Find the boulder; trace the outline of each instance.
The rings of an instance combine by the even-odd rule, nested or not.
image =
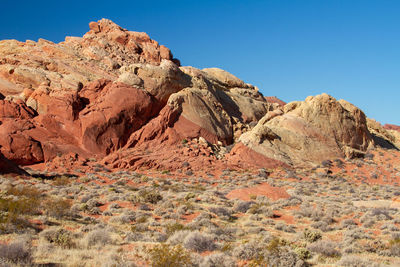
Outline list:
[[[141,127],[159,112],[160,107],[146,91],[129,86],[123,83],[114,83],[110,81],[100,81],[83,88],[79,95],[82,98],[86,101],[84,109],[80,111],[79,118],[81,125],[81,132],[82,144],[85,149],[94,153],[107,154],[120,148],[125,145],[130,135]]]
[[[264,155],[292,165],[309,165],[319,163],[323,160],[341,157],[354,157],[363,155],[369,146],[373,145],[373,140],[368,130],[365,116],[363,112],[352,105],[341,102],[326,94],[322,94],[314,97],[308,97],[304,102],[292,102],[284,106],[282,110],[277,110],[269,113],[262,119],[258,123],[252,130],[244,134],[240,137],[240,141],[247,146],[257,152]]]

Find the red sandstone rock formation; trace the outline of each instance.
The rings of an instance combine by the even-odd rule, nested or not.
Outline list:
[[[385,124],[384,127],[385,129],[399,131],[400,133],[400,126],[391,124]]]
[[[89,24],[90,31],[82,37],[67,37],[65,41],[58,44],[45,40],[21,42],[13,40],[0,41],[0,172],[19,171],[14,164],[26,165],[45,163],[48,169],[87,164],[88,158],[95,158],[113,168],[156,168],[189,171],[207,169],[266,167],[271,168],[304,162],[315,162],[333,157],[361,155],[378,135],[393,143],[400,139],[395,135],[372,123],[367,124],[365,116],[359,109],[344,101],[338,101],[327,95],[307,98],[305,102],[295,102],[287,104],[275,97],[263,97],[257,88],[218,68],[198,69],[191,67],[180,67],[179,61],[173,58],[171,51],[150,38],[147,34],[128,31],[108,20],[104,19]],[[369,130],[373,132],[372,140]]]

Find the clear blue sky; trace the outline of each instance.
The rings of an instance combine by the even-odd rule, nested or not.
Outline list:
[[[41,37],[55,42],[63,41],[65,36],[82,36],[88,29],[88,22],[107,17],[126,29],[137,31],[145,31],[154,39],[170,48],[183,65],[191,65],[199,68],[210,67],[219,67],[232,73],[245,81],[258,86],[264,95],[277,96],[285,101],[302,100],[308,96],[326,92],[339,99],[346,99],[363,109],[368,116],[384,123],[400,124],[400,17],[400,0],[323,0],[217,1],[192,1],[188,0],[182,1],[110,1],[17,1],[1,0],[2,14],[0,18],[0,39],[36,40]]]

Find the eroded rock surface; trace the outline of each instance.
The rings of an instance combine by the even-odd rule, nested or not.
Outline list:
[[[0,153],[15,164],[26,165],[44,163],[48,169],[87,164],[89,157],[114,168],[147,168],[180,169],[184,164],[189,170],[200,169],[207,165],[217,168],[235,167],[239,168],[256,167],[274,168],[300,164],[313,164],[325,159],[362,156],[368,149],[376,145],[392,148],[399,147],[399,133],[394,126],[382,126],[378,123],[367,119],[362,111],[344,100],[337,101],[332,97],[325,94],[288,104],[275,97],[264,97],[256,87],[223,70],[216,68],[199,69],[187,66],[182,68],[169,49],[153,40],[145,33],[134,32],[124,29],[107,19],[89,23],[90,30],[82,37],[67,37],[65,41],[57,44],[46,40],[20,42],[15,40],[0,41]]]
[[[365,116],[363,112],[349,103],[342,101],[338,101],[325,93],[314,97],[308,97],[304,102],[292,102],[284,106],[282,109],[267,113],[252,130],[244,134],[240,137],[240,141],[245,145],[263,155],[291,164],[303,165],[309,163],[318,163],[325,159],[344,157],[353,157],[361,155],[373,144],[373,140],[368,130]]]

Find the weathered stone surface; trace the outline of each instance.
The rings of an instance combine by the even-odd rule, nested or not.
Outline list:
[[[400,133],[400,126],[391,124],[385,124],[384,127],[385,129],[399,131]]]
[[[31,137],[29,133],[30,130],[35,128],[34,124],[28,120],[15,120],[10,119],[6,120],[2,120],[0,127],[0,150],[6,158],[20,165],[27,165],[42,162],[44,158],[43,150],[40,142]]]
[[[58,44],[45,40],[20,42],[13,40],[0,41],[0,153],[15,164],[29,165],[44,162],[48,168],[59,169],[60,165],[70,167],[87,162],[87,158],[96,158],[113,167],[124,168],[149,168],[180,169],[183,163],[189,170],[204,168],[207,163],[214,168],[247,168],[252,166],[270,168],[300,164],[312,165],[328,158],[361,156],[369,148],[376,145],[392,148],[399,145],[399,134],[394,126],[383,127],[378,123],[371,120],[367,121],[363,112],[344,100],[337,101],[326,94],[287,104],[275,97],[264,97],[256,87],[243,81],[226,71],[216,68],[199,69],[192,67],[181,67],[179,61],[173,58],[170,50],[153,40],[145,33],[127,31],[109,20],[104,19],[89,24],[90,31],[82,37],[67,37],[65,41]]]
[[[373,137],[375,144],[382,147],[387,148],[392,148],[396,147],[396,148],[400,149],[400,132],[397,131],[393,129],[394,127],[390,128],[392,127],[383,126],[378,122],[372,119],[367,118],[367,125],[369,130]]]
[[[23,102],[16,103],[5,100],[0,100],[0,120],[3,119],[10,118],[29,119],[33,118],[35,116],[35,112],[24,104]]]
[[[84,88],[80,93],[80,97],[87,99],[86,107],[79,113],[79,119],[81,123],[82,143],[84,148],[94,153],[107,154],[124,146],[130,135],[141,127],[151,118],[156,115],[160,108],[152,99],[150,95],[144,91],[127,85],[122,83],[114,83],[110,82],[105,84],[101,82],[95,82],[95,84]]]
[[[142,88],[145,90],[161,103],[165,105],[170,95],[179,91],[186,87],[190,87],[191,83],[190,77],[181,71],[177,65],[171,61],[167,60],[162,60],[161,65],[143,64],[133,64],[121,69],[122,73],[118,80],[127,84]]]
[[[242,135],[240,141],[247,146],[263,155],[291,164],[300,164],[298,165],[317,163],[330,158],[335,158],[344,156],[349,157],[357,156],[363,154],[373,142],[367,127],[365,115],[357,108],[349,104],[337,101],[332,97],[325,94],[312,97],[308,97],[304,102],[292,102],[284,106],[281,112],[276,111],[268,113],[264,118],[260,120],[256,127],[251,131]]]

